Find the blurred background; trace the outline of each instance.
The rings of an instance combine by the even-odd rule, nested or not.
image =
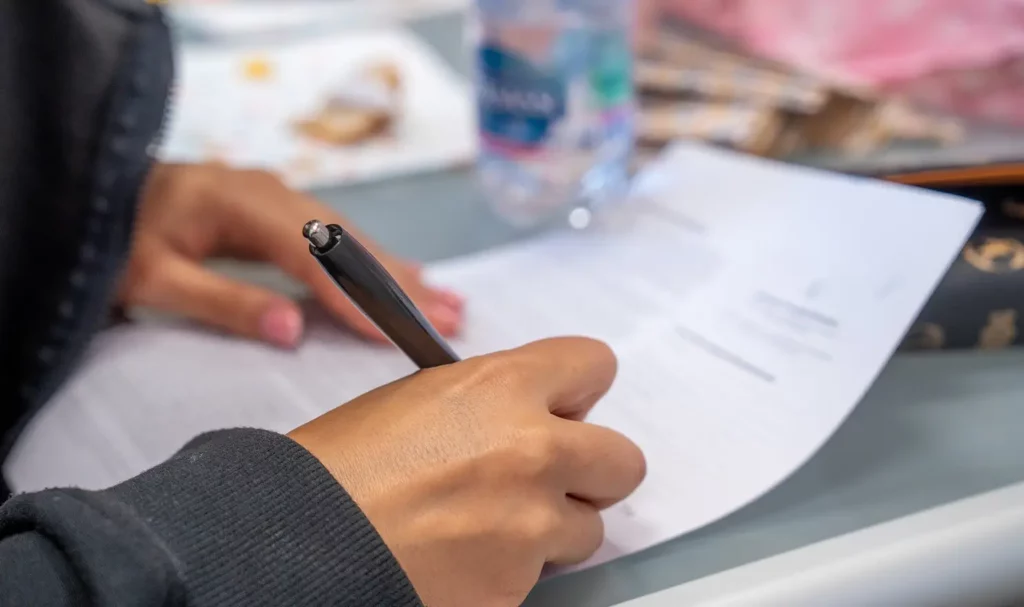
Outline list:
[[[858,172],[885,173],[938,165],[967,165],[1021,157],[1019,130],[1024,130],[1024,3],[1019,0],[756,0],[637,0],[635,80],[640,96],[638,164],[673,138],[697,138],[758,154],[810,162]],[[184,80],[168,155],[191,160],[210,158],[271,166],[291,174],[297,183],[350,181],[467,162],[473,158],[472,109],[465,69],[453,71],[421,39],[401,36],[402,24],[433,17],[453,20],[452,34],[464,40],[460,17],[473,7],[469,0],[179,0],[166,3],[183,41],[183,72],[204,86],[194,87]],[[321,159],[323,139],[282,146],[281,123],[324,116],[327,106],[359,105],[373,84],[360,83],[361,74],[383,66],[401,77],[406,97],[417,98],[416,104],[401,106],[391,120],[379,120],[363,129],[379,134],[385,121],[399,129],[404,147],[388,140],[389,163],[380,161],[380,147],[361,131],[335,136],[334,147],[358,145],[364,153]],[[216,47],[224,70],[211,78],[209,64],[217,62],[209,48]],[[296,40],[320,40],[319,47],[295,53]],[[253,124],[260,110],[272,119]],[[416,119],[428,105],[433,118]],[[344,171],[315,166],[346,164]],[[441,121],[450,129],[429,129]],[[396,146],[406,155],[394,160]]]
[[[1024,0],[635,0],[633,78],[637,93],[637,139],[631,167],[638,170],[672,140],[696,139],[754,154],[846,172],[886,178],[981,199],[989,209],[981,226],[927,307],[907,341],[906,348],[1003,347],[1023,341],[1016,323],[1024,308],[1024,186]],[[294,187],[319,189],[471,166],[478,154],[473,68],[473,0],[170,0],[165,3],[179,40],[178,84],[162,156],[169,160],[224,163],[273,169]]]

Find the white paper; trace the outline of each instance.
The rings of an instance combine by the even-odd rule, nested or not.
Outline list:
[[[217,46],[181,45],[179,52],[179,73],[167,137],[160,152],[163,159],[178,162],[222,162],[237,166],[268,169],[280,174],[291,186],[302,188],[340,185],[466,164],[472,161],[476,145],[474,110],[468,84],[420,39],[400,28],[379,28],[368,31],[344,30],[328,35],[312,35],[290,42]],[[360,96],[362,86],[372,89],[376,83],[366,81],[365,74],[379,65],[389,65],[399,73],[400,89],[391,129],[346,143],[328,143],[300,134],[295,123],[316,117],[329,99]]]
[[[609,341],[620,359],[620,377],[589,420],[622,431],[641,446],[648,460],[648,477],[632,497],[605,513],[606,543],[586,567],[642,549],[713,522],[753,500],[790,475],[827,440],[869,387],[980,217],[980,206],[962,199],[893,185],[817,172],[680,143],[642,176],[630,207],[587,232],[562,234],[434,266],[431,277],[464,293],[469,302],[466,334],[453,346],[466,357],[554,335],[583,334]],[[412,366],[395,350],[357,343],[335,329],[316,328],[296,355],[177,327],[151,325],[118,329],[101,337],[81,371],[31,425],[6,467],[11,482],[21,490],[61,484],[105,486],[161,461],[197,432],[241,424],[285,431],[374,386],[408,373]]]

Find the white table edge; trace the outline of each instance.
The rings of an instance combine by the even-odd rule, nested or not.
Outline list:
[[[619,604],[619,607],[674,607],[694,605],[721,607],[766,607],[896,605],[941,605],[1004,606],[1014,599],[1024,597],[1024,483],[1019,483],[846,534]]]

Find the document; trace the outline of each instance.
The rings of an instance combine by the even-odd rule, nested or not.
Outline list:
[[[469,303],[466,334],[452,345],[462,356],[478,355],[554,335],[587,335],[607,341],[619,356],[620,372],[612,389],[588,420],[621,431],[644,449],[649,475],[633,496],[605,513],[606,541],[586,568],[646,548],[711,523],[761,496],[807,461],[847,417],[883,367],[981,216],[981,205],[956,197],[799,168],[691,144],[676,144],[638,178],[632,200],[583,231],[562,233],[432,266],[432,278],[465,294]],[[327,323],[312,326],[299,352],[284,352],[174,324],[148,324],[119,327],[100,336],[77,374],[31,424],[6,467],[10,482],[21,491],[66,484],[103,488],[164,460],[196,433],[222,427],[255,426],[284,432],[367,390],[412,372],[412,365],[394,348],[362,344]]]

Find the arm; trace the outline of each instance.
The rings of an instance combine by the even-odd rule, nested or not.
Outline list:
[[[421,603],[407,578],[369,521],[319,461],[287,437],[259,430],[230,430],[202,436],[168,461],[120,485],[100,492],[60,489],[14,497],[0,508],[0,599],[0,605],[117,605],[125,604],[164,605],[348,605],[413,606]]]

